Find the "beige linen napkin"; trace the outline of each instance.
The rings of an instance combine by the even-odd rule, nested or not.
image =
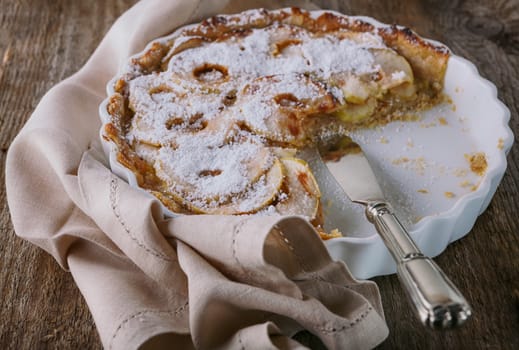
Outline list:
[[[104,346],[110,349],[154,348],[245,349],[295,349],[304,347],[289,337],[296,331],[304,328],[316,335],[331,349],[374,347],[385,339],[388,333],[376,284],[356,281],[342,262],[333,262],[312,227],[301,218],[264,216],[186,216],[164,220],[158,201],[112,174],[100,149],[98,105],[105,97],[105,85],[130,55],[143,49],[146,43],[173,30],[184,23],[196,21],[211,14],[242,10],[249,6],[271,7],[276,2],[258,1],[247,3],[237,1],[143,0],[119,18],[87,63],[79,72],[57,85],[45,95],[28,122],[10,147],[7,162],[7,195],[16,234],[49,251],[63,268],[70,270],[91,311]]]

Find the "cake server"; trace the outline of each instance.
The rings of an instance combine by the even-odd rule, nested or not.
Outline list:
[[[376,228],[397,265],[397,274],[418,316],[423,324],[435,329],[444,329],[453,328],[462,324],[471,316],[471,308],[463,296],[440,268],[433,260],[422,253],[395,214],[391,206],[385,198],[367,159],[359,146],[349,140],[348,152],[337,161],[324,162],[316,148],[306,148],[297,155],[306,160],[311,167],[326,167],[333,176],[338,185],[342,188],[351,201],[366,206],[365,213],[368,219]]]

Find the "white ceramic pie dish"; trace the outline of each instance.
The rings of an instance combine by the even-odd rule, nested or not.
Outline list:
[[[462,237],[470,231],[478,216],[487,208],[506,169],[506,156],[513,142],[513,134],[508,126],[509,110],[498,100],[495,86],[480,76],[473,63],[453,54],[449,60],[445,83],[445,92],[452,98],[452,103],[438,106],[421,114],[421,120],[414,122],[393,122],[384,127],[354,133],[354,139],[362,146],[374,168],[385,194],[423,252],[431,257],[441,253],[449,243]],[[325,243],[333,258],[345,261],[354,275],[359,278],[367,278],[396,272],[395,264],[374,228],[365,218],[362,207],[346,200],[334,204],[332,210],[339,210],[343,215],[340,222],[327,223],[328,228],[339,227],[346,237],[333,239]],[[133,186],[138,187],[135,175],[117,161],[117,145],[101,138],[104,150],[113,172]],[[473,173],[465,156],[480,152],[485,153],[488,164],[485,174],[481,177]],[[103,126],[109,119],[106,109],[108,98],[100,106],[100,114]],[[356,17],[377,26],[386,26],[371,18]],[[112,80],[107,85],[108,97],[114,93]],[[165,216],[178,216],[164,207]],[[174,37],[175,33],[156,41]],[[312,15],[317,16],[323,11],[314,11]]]

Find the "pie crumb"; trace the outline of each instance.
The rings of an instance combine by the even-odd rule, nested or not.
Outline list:
[[[329,239],[343,237],[342,233],[336,228],[332,230],[328,233],[320,229],[318,230],[319,236],[320,236],[322,240],[327,240]]]
[[[448,198],[452,198],[456,197],[455,193],[448,191],[444,193],[445,197]]]
[[[478,153],[469,154],[465,154],[465,158],[466,158],[470,165],[470,168],[472,172],[480,176],[483,176],[486,171],[488,164],[486,158],[485,153],[481,152],[476,152]]]
[[[504,142],[503,138],[499,138],[498,141],[498,146],[497,144],[498,149],[502,150],[504,147]]]

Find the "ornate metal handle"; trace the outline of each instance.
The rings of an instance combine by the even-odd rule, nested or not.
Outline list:
[[[397,272],[400,279],[423,324],[435,329],[448,329],[462,324],[471,316],[471,309],[464,297],[433,260],[423,255],[410,236],[393,212],[390,206],[384,202],[372,202],[367,204],[366,213],[369,220],[374,224],[397,264]]]

